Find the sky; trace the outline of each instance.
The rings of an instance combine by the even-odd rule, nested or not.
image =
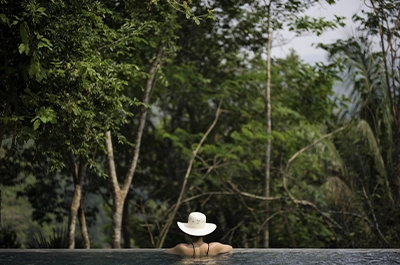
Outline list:
[[[345,27],[334,30],[330,30],[318,37],[314,34],[309,33],[302,36],[296,37],[294,33],[287,32],[283,31],[278,33],[285,39],[288,40],[288,44],[282,46],[275,46],[272,51],[273,57],[277,57],[281,58],[286,56],[289,53],[290,49],[294,49],[305,62],[310,63],[321,61],[327,61],[327,54],[324,50],[315,48],[312,43],[333,43],[336,39],[346,38],[354,28],[354,24],[351,19],[352,15],[361,11],[362,7],[364,7],[364,0],[338,0],[335,5],[329,5],[325,3],[317,5],[308,11],[307,15],[311,17],[324,17],[327,19],[334,19],[334,15],[347,17],[345,21],[346,25]],[[277,43],[273,44],[277,45]]]

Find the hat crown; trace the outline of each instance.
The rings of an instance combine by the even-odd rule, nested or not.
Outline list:
[[[203,236],[207,235],[211,233],[216,229],[216,225],[212,223],[207,223],[206,221],[206,217],[203,213],[197,212],[193,212],[189,214],[187,223],[177,222],[179,228],[185,233],[192,236]]]
[[[191,228],[197,229],[201,229],[205,227],[206,223],[206,216],[203,214],[199,212],[193,212],[189,215],[188,220],[188,226]]]

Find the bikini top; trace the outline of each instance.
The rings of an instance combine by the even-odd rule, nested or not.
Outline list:
[[[193,243],[191,242],[193,249],[193,257],[195,257],[195,248]],[[210,244],[208,243],[207,243],[208,244],[208,248],[206,254],[207,257],[209,252],[209,248]]]

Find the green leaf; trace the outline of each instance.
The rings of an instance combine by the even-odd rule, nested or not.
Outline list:
[[[47,39],[40,36],[40,40],[37,47],[39,48],[37,49],[43,48],[41,47],[45,47],[48,48],[50,50],[52,50],[52,46],[51,42]]]
[[[21,43],[18,48],[19,53],[22,54],[25,50],[25,44]]]
[[[40,119],[36,119],[33,125],[34,130],[37,130],[39,127],[41,122]]]
[[[28,45],[29,29],[27,25],[25,24],[27,23],[22,23],[20,26],[20,34],[22,41],[25,45]]]
[[[32,77],[36,76],[36,75],[40,70],[40,65],[38,61],[36,60],[32,60],[31,64],[30,64],[28,72],[30,77]]]
[[[49,122],[53,124],[55,124],[57,121],[57,115],[55,111],[51,108],[47,107],[41,107],[37,113],[36,117],[31,120],[32,123],[34,120],[34,130],[35,130],[39,127],[41,123],[45,123],[44,124]]]
[[[43,15],[46,15],[45,10],[47,9],[43,7],[41,7],[36,10]]]
[[[0,14],[0,18],[3,23],[9,24],[9,19],[7,18],[5,14]]]

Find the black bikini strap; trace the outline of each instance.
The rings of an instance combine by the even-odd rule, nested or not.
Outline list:
[[[193,257],[195,257],[195,248],[193,243],[191,242],[193,249]]]
[[[206,255],[208,256],[210,244],[208,242],[208,249]]]

